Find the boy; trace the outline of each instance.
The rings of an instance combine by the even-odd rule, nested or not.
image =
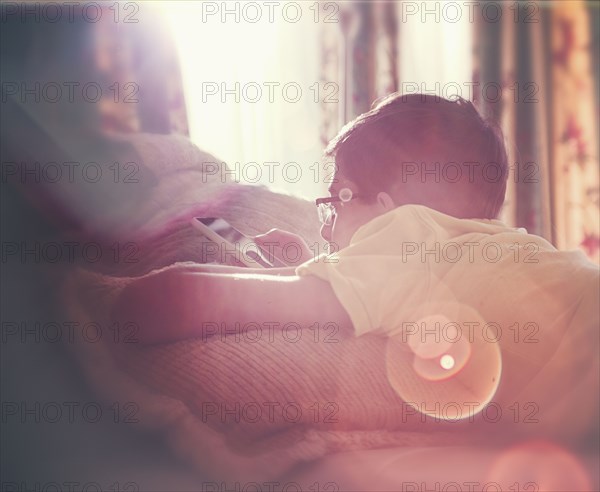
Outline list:
[[[321,234],[335,250],[330,255],[313,259],[293,269],[250,270],[221,266],[167,269],[134,281],[121,293],[112,316],[118,321],[134,321],[141,327],[140,338],[145,343],[161,343],[202,335],[203,322],[218,321],[228,327],[253,323],[281,326],[293,321],[303,327],[335,323],[344,338],[368,333],[400,338],[429,369],[450,375],[470,358],[476,362],[475,345],[460,352],[456,337],[479,343],[496,344],[502,349],[497,361],[490,356],[489,381],[479,382],[493,396],[501,373],[512,393],[527,385],[556,351],[574,319],[581,320],[580,306],[586,305],[586,324],[570,330],[582,330],[597,325],[597,301],[583,301],[598,291],[598,270],[579,252],[560,252],[544,239],[506,226],[496,219],[504,199],[508,170],[507,155],[500,131],[483,120],[471,103],[462,99],[451,101],[434,96],[416,94],[405,96],[393,94],[343,128],[326,150],[326,155],[335,159],[337,172],[329,190],[331,196],[317,200],[322,225]],[[272,241],[275,234],[263,236],[262,242]]]

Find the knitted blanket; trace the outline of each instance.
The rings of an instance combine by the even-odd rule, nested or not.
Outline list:
[[[118,413],[119,422],[128,422],[143,431],[161,433],[173,450],[196,466],[206,480],[277,480],[297,465],[335,453],[386,447],[392,448],[473,444],[480,437],[488,444],[500,444],[506,436],[558,435],[596,443],[598,432],[598,363],[597,280],[571,333],[545,367],[519,396],[507,391],[502,406],[509,417],[516,408],[525,414],[533,401],[541,411],[535,426],[517,423],[510,433],[506,428],[509,418],[481,427],[478,420],[452,423],[424,421],[398,396],[389,383],[387,340],[376,336],[344,337],[325,326],[297,333],[292,329],[271,334],[267,329],[250,328],[239,337],[192,339],[172,344],[149,347],[136,343],[135,326],[109,325],[109,313],[121,290],[136,278],[175,264],[192,265],[202,261],[204,248],[197,231],[190,226],[190,218],[200,215],[222,217],[247,234],[263,233],[274,227],[297,233],[312,245],[320,241],[314,204],[259,187],[240,186],[227,180],[226,165],[180,136],[141,134],[116,137],[114,142],[69,141],[67,153],[58,147],[17,147],[15,160],[99,162],[104,164],[104,179],[30,183],[23,190],[62,229],[61,239],[97,245],[88,252],[105,252],[100,258],[66,272],[63,264],[53,267],[66,321],[80,323],[67,344],[97,398]],[[377,474],[375,469],[362,469],[353,461],[346,466],[358,474]],[[116,162],[128,165],[123,176],[113,174]],[[573,405],[577,406],[577,419],[573,419]]]
[[[161,232],[138,240],[136,263],[94,263],[95,272],[81,266],[68,275],[61,292],[69,319],[78,321],[82,326],[93,323],[102,330],[101,340],[92,342],[85,331],[76,332],[77,342],[69,345],[91,387],[108,403],[118,402],[128,418],[143,430],[163,433],[169,446],[211,479],[264,480],[280,478],[300,463],[317,459],[334,452],[397,446],[458,444],[473,441],[473,433],[464,432],[466,426],[438,423],[432,427],[407,419],[406,407],[389,384],[385,364],[386,340],[375,336],[345,338],[325,330],[288,334],[248,331],[237,337],[192,339],[170,344],[146,346],[136,343],[134,327],[109,325],[109,315],[113,303],[123,288],[135,278],[175,263],[186,266],[198,260],[201,247],[198,234],[189,224],[189,218],[204,213],[225,217],[244,233],[264,232],[274,226],[302,234],[309,242],[316,240],[316,229],[312,217],[314,205],[291,197],[271,193],[264,189],[234,186],[225,190],[211,206],[197,207],[174,219]]]

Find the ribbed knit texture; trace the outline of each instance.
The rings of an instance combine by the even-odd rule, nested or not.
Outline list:
[[[270,341],[266,330],[258,342],[252,342],[250,333],[236,342],[234,338],[193,339],[165,345],[149,346],[113,342],[107,336],[99,343],[80,342],[71,347],[91,385],[106,401],[137,402],[140,428],[164,431],[167,439],[178,453],[214,479],[237,477],[246,480],[263,480],[280,477],[298,463],[319,458],[333,452],[401,445],[450,445],[473,440],[474,433],[465,433],[463,424],[422,424],[418,418],[407,419],[402,401],[388,383],[385,366],[385,338],[366,336],[358,338],[336,334],[337,343],[323,343],[327,332],[321,331],[315,343],[313,330],[305,330],[297,343],[286,341],[278,331]],[[173,263],[198,258],[198,236],[186,220],[174,219],[168,227],[141,243],[138,263],[95,265],[95,273],[79,267],[67,280],[62,291],[70,318],[80,322],[95,321],[106,327],[112,304],[124,287],[136,277]],[[253,190],[255,207],[271,213],[254,213],[249,207],[241,207],[239,197],[232,192],[213,212],[225,217],[237,211],[235,225],[249,233],[269,230],[272,224],[303,235],[309,241],[316,241],[316,230],[301,226],[313,208],[312,204],[257,188]],[[233,409],[234,414],[210,414],[207,409]],[[293,216],[300,217],[295,227]],[[295,206],[298,214],[289,214]],[[254,410],[261,408],[260,417]],[[112,275],[100,273],[109,270]]]

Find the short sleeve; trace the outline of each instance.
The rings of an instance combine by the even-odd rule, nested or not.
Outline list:
[[[360,257],[349,255],[343,250],[341,252],[328,255],[322,255],[297,267],[296,274],[300,276],[313,275],[329,283],[338,299],[348,314],[352,322],[357,336],[376,329],[370,314],[369,298],[365,296],[364,290],[370,288],[361,278],[361,269],[357,267],[361,260]],[[365,289],[359,289],[361,284]]]
[[[427,271],[428,265],[412,257],[408,262],[402,253],[401,244],[406,234],[410,237],[426,238],[431,232],[422,222],[415,219],[415,210],[402,207],[393,212],[377,217],[357,230],[347,247],[329,255],[322,255],[297,267],[296,275],[312,275],[329,282],[336,296],[348,314],[352,322],[357,336],[370,332],[389,332],[395,330],[397,325],[404,316],[409,316],[411,307],[420,302],[427,294],[429,287]]]

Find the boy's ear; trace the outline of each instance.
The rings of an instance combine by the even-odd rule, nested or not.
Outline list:
[[[389,194],[385,192],[379,192],[377,196],[377,203],[386,211],[392,210],[392,209],[396,208],[396,206],[393,200]]]

